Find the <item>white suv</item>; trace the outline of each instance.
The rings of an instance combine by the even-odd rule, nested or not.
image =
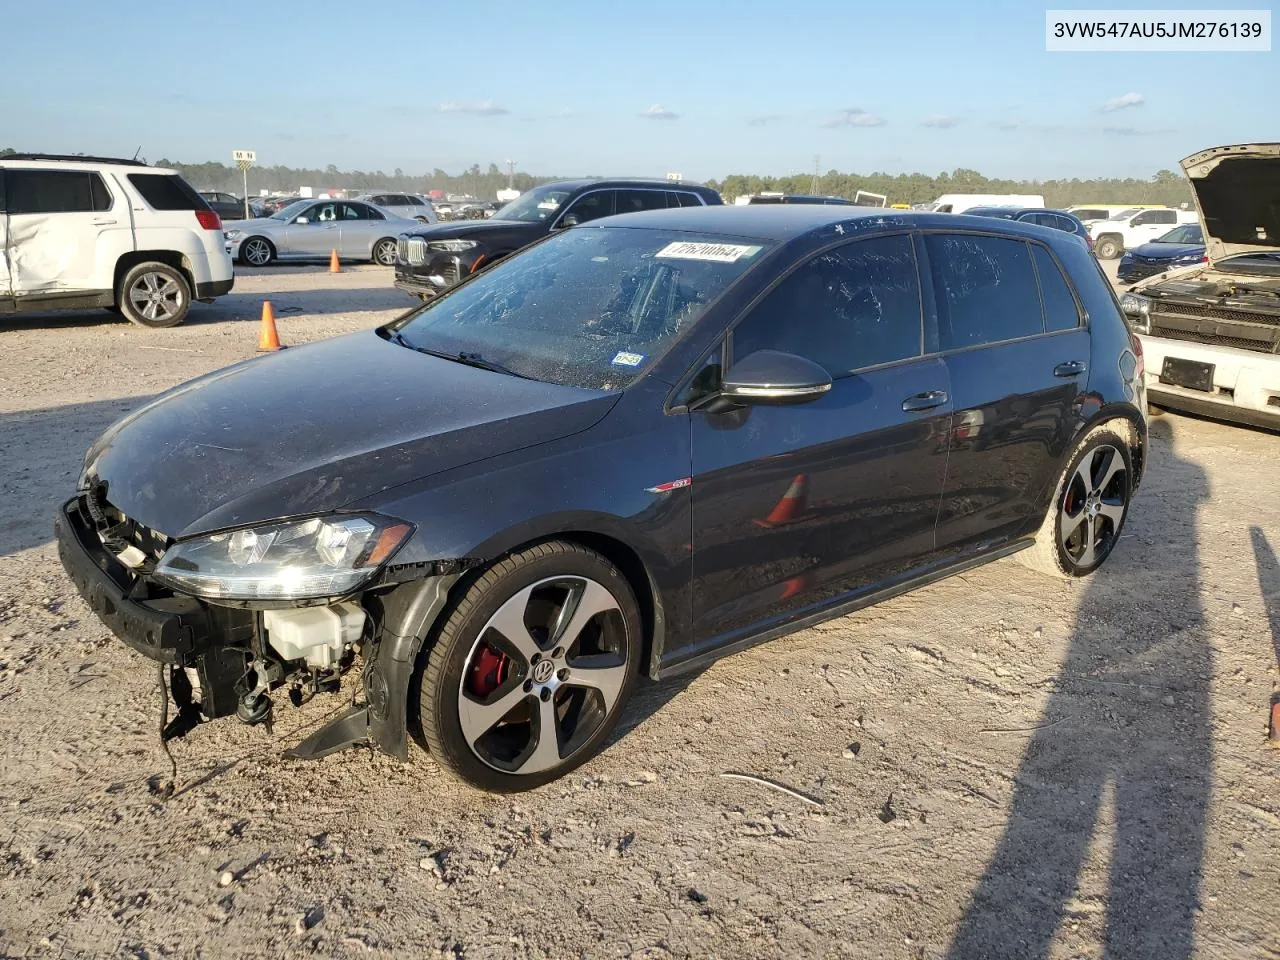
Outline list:
[[[102,307],[117,310],[134,323],[151,328],[174,326],[184,320],[194,299],[207,303],[233,289],[233,262],[226,250],[220,218],[177,172],[129,160],[13,154],[0,159],[0,312]]]
[[[1187,211],[1170,208],[1147,208],[1122,211],[1105,220],[1092,221],[1086,225],[1093,239],[1095,255],[1100,259],[1114,259],[1129,250],[1156,239],[1177,225],[1198,222],[1198,214],[1194,211]]]

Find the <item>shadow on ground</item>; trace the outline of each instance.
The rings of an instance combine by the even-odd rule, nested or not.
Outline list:
[[[1203,621],[1196,516],[1210,494],[1202,468],[1171,453],[1150,468],[1145,494],[1177,502],[1179,522],[1144,530],[1140,498],[1128,529],[1154,541],[1160,564],[1126,564],[1123,549],[1084,588],[1067,656],[1018,774],[1009,819],[999,846],[972,895],[948,954],[949,958],[1043,958],[1049,956],[1066,915],[1105,907],[1105,957],[1181,960],[1194,956],[1194,921],[1198,910],[1206,818],[1213,776],[1209,692],[1213,656]],[[1083,871],[1091,842],[1109,841],[1107,889],[1093,891]],[[1150,610],[1187,610],[1186,597],[1194,598],[1187,615],[1152,618]],[[1152,433],[1169,430],[1159,423]]]

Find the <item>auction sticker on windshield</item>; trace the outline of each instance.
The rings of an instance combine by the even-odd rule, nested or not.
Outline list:
[[[743,258],[751,256],[760,251],[760,245],[745,245],[684,241],[676,241],[669,244],[657,253],[656,257],[731,263]]]
[[[645,355],[626,351],[618,351],[611,361],[612,365],[631,367],[637,367],[645,360]]]

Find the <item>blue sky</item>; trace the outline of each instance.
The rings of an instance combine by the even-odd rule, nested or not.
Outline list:
[[[782,174],[811,171],[817,154],[823,170],[935,173],[963,166],[996,177],[1146,176],[1205,146],[1276,138],[1274,92],[1280,69],[1277,53],[1046,53],[1044,10],[1067,3],[959,3],[943,0],[761,2],[520,2],[436,3],[387,0],[364,5],[326,0],[290,3],[63,2],[10,4],[6,12],[6,82],[0,89],[0,147],[130,155],[194,162],[229,159],[233,147],[257,149],[260,163],[424,172],[516,159],[518,168],[536,174],[658,175],[675,170],[692,179],[719,178],[732,172]],[[1199,1],[1188,9],[1237,8],[1251,4]],[[1132,1],[1112,6],[1169,8]]]

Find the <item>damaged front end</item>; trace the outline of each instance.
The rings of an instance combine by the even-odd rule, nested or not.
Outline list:
[[[408,687],[419,650],[465,562],[394,564],[395,555],[412,534],[413,525],[374,514],[344,514],[276,522],[176,542],[126,516],[111,504],[102,485],[89,487],[60,508],[54,524],[63,567],[94,612],[128,646],[169,669],[169,686],[177,713],[161,734],[166,740],[182,736],[200,722],[233,715],[247,724],[271,724],[274,692],[283,688],[295,708],[324,692],[338,692],[345,672],[362,662],[361,689],[346,712],[288,752],[299,758],[318,757],[368,739],[396,758],[407,759]]]

